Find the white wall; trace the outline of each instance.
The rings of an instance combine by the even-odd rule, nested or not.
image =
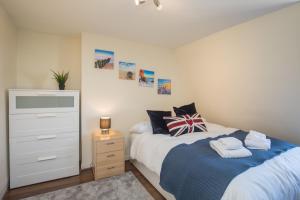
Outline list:
[[[184,68],[176,64],[176,59],[173,51],[169,49],[152,46],[93,34],[83,33],[82,36],[82,100],[82,139],[83,159],[82,168],[90,167],[91,161],[91,133],[98,128],[100,115],[108,115],[112,117],[112,128],[122,131],[126,136],[131,126],[140,121],[148,119],[145,109],[156,109],[171,110],[173,105],[181,105],[185,103],[190,103],[191,99],[188,95],[188,87],[185,87],[184,74]],[[172,96],[157,95],[157,80],[154,88],[146,88],[138,86],[138,78],[134,81],[122,80],[118,80],[118,60],[134,62],[137,64],[137,73],[139,68],[155,70],[155,78],[168,78],[172,79]],[[115,66],[114,70],[102,70],[94,68],[94,50],[97,49],[111,50],[115,52]]]
[[[299,21],[300,17],[300,4],[278,11],[212,35],[188,45],[177,49],[177,56],[182,66],[187,69],[190,80],[190,86],[193,86],[194,97],[198,104],[198,108],[203,115],[209,120],[244,129],[256,129],[262,131],[280,138],[286,139],[292,142],[300,143],[300,108],[299,104],[300,100],[300,29]]]
[[[7,188],[8,180],[8,162],[7,153],[7,130],[8,126],[7,119],[7,89],[15,86],[15,82],[16,52],[17,40],[16,29],[15,27],[4,10],[0,4],[0,200]]]
[[[19,88],[58,89],[57,84],[53,78],[50,70],[70,72],[70,78],[67,83],[66,89],[80,89],[80,85],[81,49],[80,44],[81,46],[80,36],[69,36],[57,35],[34,32],[27,30],[18,30],[18,44],[17,75],[17,87]]]

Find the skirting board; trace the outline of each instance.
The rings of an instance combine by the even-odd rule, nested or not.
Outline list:
[[[87,169],[92,168],[92,163],[82,163],[80,167],[81,170],[83,170]]]
[[[140,171],[153,186],[168,200],[176,200],[174,196],[166,191],[159,185],[160,179],[158,175],[147,168],[146,166],[139,162],[135,160],[130,160],[131,163]]]
[[[8,185],[7,181],[3,188],[0,188],[0,199],[3,199],[4,196],[7,191]]]

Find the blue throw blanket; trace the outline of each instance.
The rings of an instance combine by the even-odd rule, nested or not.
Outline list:
[[[210,138],[198,141],[190,145],[184,144],[179,145],[170,150],[163,162],[160,177],[160,185],[167,191],[174,195],[177,200],[220,200],[230,182],[238,175],[250,168],[260,165],[265,161],[274,157],[296,146],[277,139],[270,138],[272,143],[272,147],[270,151],[256,150],[250,150],[253,154],[251,157],[230,159],[220,157],[209,145],[209,141],[223,137],[229,137],[227,136],[221,136],[216,138]],[[229,135],[243,141],[248,133],[243,131],[238,131]]]

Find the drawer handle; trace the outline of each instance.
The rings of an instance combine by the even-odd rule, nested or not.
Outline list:
[[[38,136],[37,138],[38,140],[42,140],[53,139],[57,137],[56,135],[47,135],[43,136]]]
[[[106,143],[106,145],[112,145],[116,143],[113,142],[108,142],[110,143]]]
[[[109,154],[111,155],[107,155],[107,158],[115,157],[115,154]]]
[[[58,115],[54,114],[38,114],[37,117],[40,118],[46,118],[55,117]]]
[[[107,168],[107,170],[110,170],[116,168],[114,167],[111,167]]]
[[[49,160],[53,160],[57,158],[56,156],[49,156],[45,157],[39,157],[38,160],[40,162]]]

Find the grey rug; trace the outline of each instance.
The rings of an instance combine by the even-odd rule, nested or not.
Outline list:
[[[130,171],[122,175],[87,183],[47,193],[31,197],[24,199],[25,200],[154,200],[151,196],[137,179]]]

